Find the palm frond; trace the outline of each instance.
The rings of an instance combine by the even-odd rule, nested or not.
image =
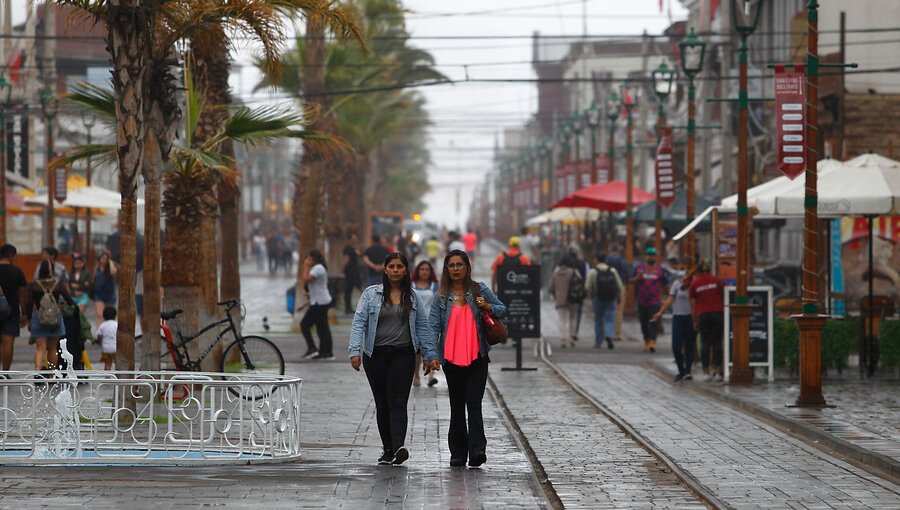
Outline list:
[[[80,105],[98,117],[101,122],[110,125],[114,125],[116,121],[115,101],[115,97],[112,91],[106,89],[87,82],[80,82],[73,87],[73,91],[65,95],[68,100],[72,101]]]
[[[91,157],[95,162],[102,163],[115,163],[117,154],[115,144],[86,144],[72,147],[64,154],[56,157],[51,160],[48,166],[51,170],[71,165],[77,162],[84,161]]]

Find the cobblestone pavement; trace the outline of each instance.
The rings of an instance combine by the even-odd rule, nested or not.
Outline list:
[[[287,372],[303,377],[302,434],[303,460],[297,463],[224,467],[158,468],[134,467],[0,468],[0,508],[153,508],[168,507],[283,508],[378,508],[391,507],[420,508],[544,508],[547,502],[536,482],[528,459],[519,451],[490,398],[485,400],[485,419],[488,438],[488,462],[482,469],[450,468],[446,442],[449,414],[446,386],[413,388],[410,404],[410,422],[407,443],[412,457],[402,467],[376,466],[375,459],[381,454],[371,395],[364,374],[356,373],[344,361],[292,364]]]
[[[668,470],[593,406],[580,397],[546,366],[542,365],[537,372],[492,372],[491,376],[537,457],[565,508],[609,508],[613,509],[636,508],[705,508]]]
[[[740,508],[900,508],[900,486],[876,477],[788,436],[772,427],[723,405],[663,383],[646,369],[634,366],[560,363],[561,369],[591,395],[632,426],[681,467],[728,504]]]

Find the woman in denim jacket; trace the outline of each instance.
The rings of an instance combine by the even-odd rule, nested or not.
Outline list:
[[[482,329],[482,311],[497,317],[505,317],[507,309],[484,283],[473,281],[471,264],[467,254],[460,250],[453,250],[447,254],[444,262],[440,288],[432,303],[429,320],[444,370],[449,392],[451,416],[448,437],[451,466],[458,467],[465,465],[467,458],[470,467],[478,467],[486,462],[486,442],[482,412],[482,403],[487,379],[490,345],[484,337]]]
[[[407,408],[410,389],[415,369],[416,352],[422,353],[425,359],[425,375],[440,368],[434,337],[425,314],[423,301],[412,289],[407,258],[399,252],[388,254],[384,261],[383,283],[371,286],[364,290],[359,300],[352,323],[349,353],[352,367],[358,371],[363,366],[375,400],[377,423],[384,451],[378,460],[379,464],[402,464],[409,456],[405,443],[408,421]]]

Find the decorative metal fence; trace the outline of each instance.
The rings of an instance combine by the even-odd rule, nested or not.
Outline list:
[[[149,464],[170,465],[248,463],[297,460],[300,456],[300,422],[301,380],[297,377],[240,375],[187,372],[70,372],[66,374],[43,372],[0,372],[0,465],[95,464]]]

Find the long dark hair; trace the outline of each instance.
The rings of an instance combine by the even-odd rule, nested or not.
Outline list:
[[[38,279],[48,279],[55,276],[50,262],[46,260],[44,260],[40,263],[38,275]]]
[[[435,270],[433,265],[427,260],[423,260],[418,263],[413,272],[416,277],[411,279],[417,281],[419,276],[418,275],[419,271],[422,266],[428,266],[430,270],[430,273],[428,281],[429,285],[436,282],[437,278]]]
[[[449,271],[447,268],[449,261],[452,257],[460,257],[466,265],[467,270],[463,282],[464,288],[469,290],[474,294],[479,293],[479,287],[472,278],[472,267],[468,255],[463,250],[451,250],[445,257],[443,264],[443,268],[439,292],[443,298],[449,297],[451,290],[451,285]]]
[[[384,260],[383,265],[386,268],[389,263],[394,260],[399,260],[407,270],[404,276],[400,283],[401,296],[400,303],[404,320],[408,319],[412,307],[413,293],[409,268],[409,262],[406,256],[399,252],[394,252],[387,255]],[[386,303],[390,303],[389,291],[392,287],[386,271],[383,271],[382,282],[384,291],[383,294],[383,300],[382,307]]]
[[[308,256],[314,261],[314,264],[319,264],[323,266],[327,270],[327,266],[323,255],[320,251],[316,249],[311,249]]]

